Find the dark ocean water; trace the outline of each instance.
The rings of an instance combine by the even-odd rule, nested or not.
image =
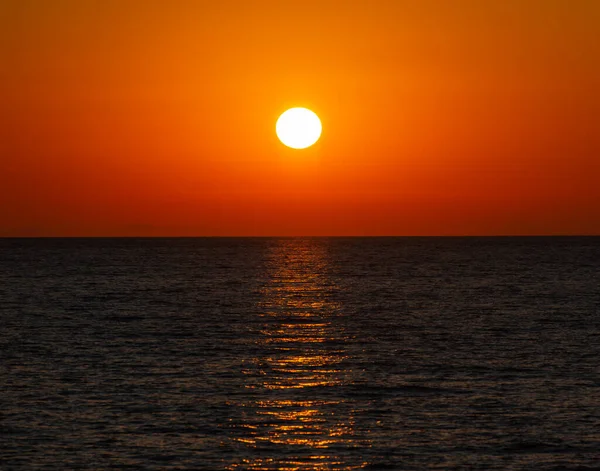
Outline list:
[[[320,469],[600,470],[600,238],[554,238],[105,239],[0,239],[0,469],[232,469]]]

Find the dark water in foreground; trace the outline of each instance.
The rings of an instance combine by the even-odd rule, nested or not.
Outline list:
[[[361,469],[469,469],[600,470],[600,238],[325,238],[321,239],[110,239],[0,240],[0,469]]]

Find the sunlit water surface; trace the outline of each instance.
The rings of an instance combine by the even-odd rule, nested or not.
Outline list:
[[[461,469],[600,470],[600,238],[321,238],[315,239],[110,239],[0,240],[0,405],[0,469],[224,469],[237,470]]]

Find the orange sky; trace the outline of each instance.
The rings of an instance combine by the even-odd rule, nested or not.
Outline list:
[[[0,101],[0,236],[407,235],[600,234],[600,1],[594,0],[351,1],[250,1],[4,0],[0,6]],[[277,116],[292,105],[314,109],[323,122],[323,137],[314,147],[301,151],[284,148],[274,133]]]

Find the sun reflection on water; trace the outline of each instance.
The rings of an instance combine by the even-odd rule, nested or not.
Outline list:
[[[231,425],[236,429],[236,442],[245,448],[239,451],[244,456],[228,468],[263,470],[271,469],[292,470],[356,469],[363,467],[365,463],[346,463],[343,451],[367,444],[359,442],[354,433],[354,420],[352,407],[344,398],[340,388],[349,381],[343,364],[348,355],[345,346],[347,336],[340,321],[341,306],[334,301],[332,294],[336,288],[327,276],[328,266],[327,248],[322,242],[290,239],[278,241],[272,250],[268,265],[269,276],[262,291],[261,312],[262,328],[257,332],[256,345],[260,354],[248,361],[244,372],[247,376],[246,389],[250,399],[241,404],[244,411],[243,421]]]

